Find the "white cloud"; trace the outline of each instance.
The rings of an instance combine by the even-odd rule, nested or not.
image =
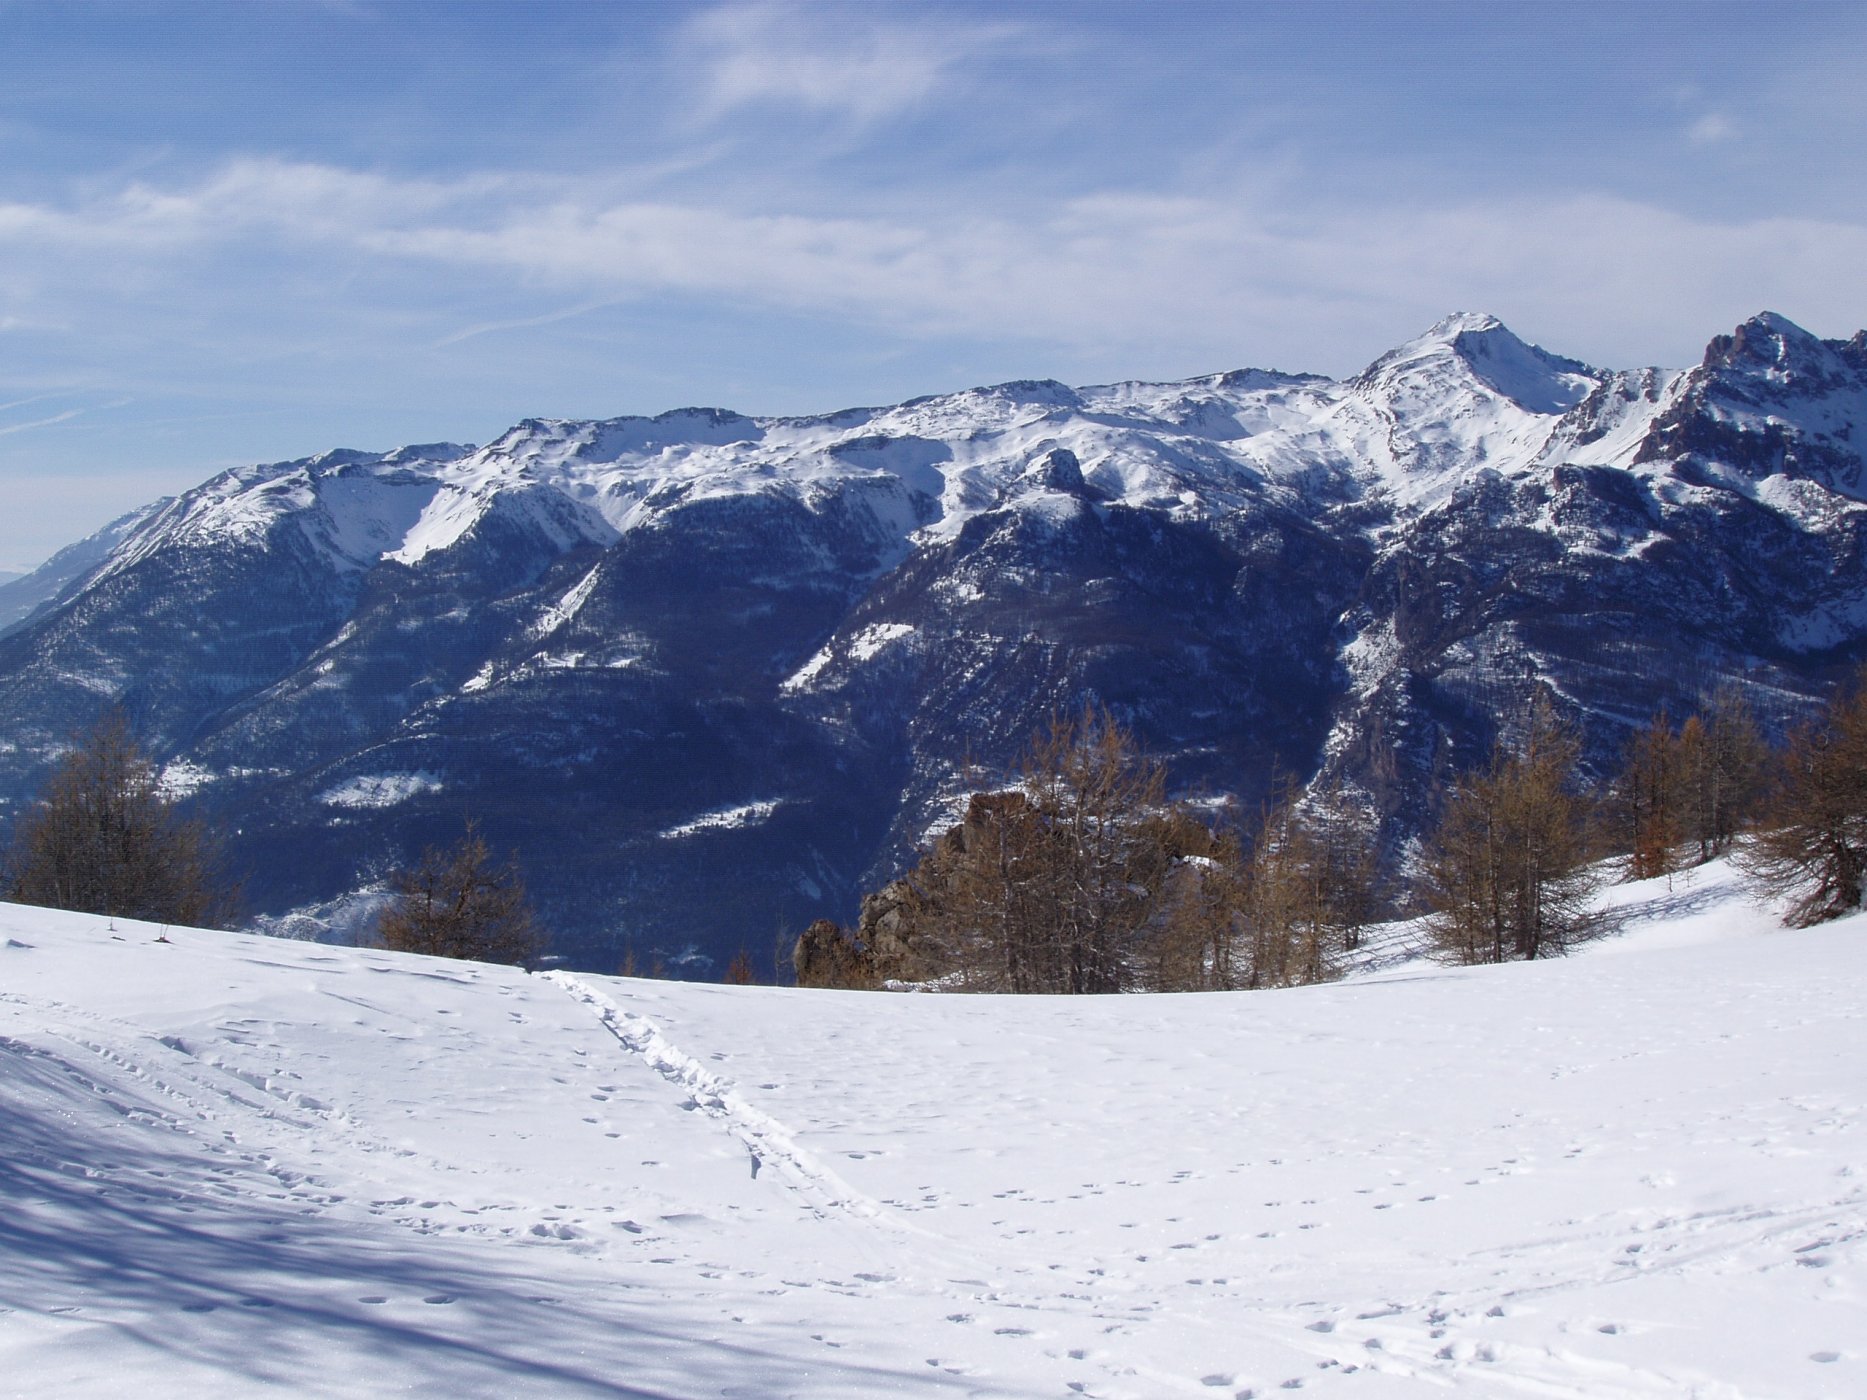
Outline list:
[[[220,166],[212,176],[190,187],[163,188],[141,180],[69,207],[15,203],[0,204],[0,241],[90,250],[105,249],[157,253],[234,240],[261,230],[299,240],[350,239],[355,230],[394,225],[446,213],[475,198],[523,199],[527,183],[511,175],[441,182],[398,179],[323,164],[239,157]]]
[[[965,62],[997,45],[1016,32],[1011,27],[905,20],[876,8],[810,6],[772,1],[722,6],[699,15],[687,25],[683,39],[703,75],[694,115],[702,121],[713,121],[744,107],[768,104],[790,105],[872,121],[925,103],[950,84]]]
[[[1708,113],[1698,118],[1687,129],[1688,138],[1696,144],[1714,144],[1731,139],[1737,134],[1737,128],[1731,120],[1722,114]]]
[[[494,329],[544,324],[634,298],[668,295],[856,322],[910,338],[947,335],[1084,347],[1164,347],[1226,367],[1246,353],[1294,368],[1345,369],[1343,346],[1371,355],[1457,305],[1490,309],[1574,353],[1651,341],[1656,325],[1702,337],[1762,308],[1867,320],[1867,303],[1836,297],[1867,259],[1867,226],[1786,216],[1718,223],[1627,198],[1598,195],[1537,196],[1452,203],[1321,196],[1291,180],[1185,193],[1111,191],[1024,209],[972,209],[930,190],[917,205],[865,216],[740,209],[721,202],[626,199],[583,180],[488,174],[451,182],[409,181],[331,166],[242,159],[187,187],[139,185],[75,209],[11,204],[0,219],[0,256],[15,266],[77,246],[110,248],[112,275],[135,277],[199,250],[303,259],[333,287],[358,266],[392,274],[387,283],[425,286],[429,302],[410,307],[425,345],[451,344]],[[488,276],[557,301],[532,315],[450,327],[448,281]],[[84,256],[76,261],[88,285],[104,263]]]
[[[1372,313],[1390,307],[1401,333],[1458,305],[1526,308],[1543,326],[1572,332],[1583,345],[1654,320],[1680,322],[1705,335],[1767,304],[1803,312],[1828,308],[1867,256],[1867,228],[1790,217],[1716,224],[1623,198],[1578,196],[1446,205],[1302,208],[1300,202],[1214,195],[1172,197],[1114,193],[1061,202],[1034,219],[982,213],[860,218],[757,213],[689,204],[633,203],[587,206],[566,197],[543,207],[506,208],[487,220],[359,230],[356,237],[374,252],[495,268],[556,284],[626,294],[672,292],[851,317],[908,333],[1027,337],[1079,344],[1141,338],[1153,344],[1289,344],[1292,350],[1321,348],[1289,330],[1333,319],[1346,339]],[[1859,317],[1867,306],[1836,308]]]

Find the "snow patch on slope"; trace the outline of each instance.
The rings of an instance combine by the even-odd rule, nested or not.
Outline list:
[[[209,784],[217,780],[220,775],[205,767],[186,759],[175,759],[163,766],[157,780],[157,789],[165,799],[172,802],[180,801],[192,796]]]
[[[423,794],[440,791],[443,784],[437,776],[424,772],[364,775],[351,778],[320,793],[317,800],[329,806],[353,809],[382,809],[398,805]]]
[[[914,626],[904,623],[881,623],[865,627],[850,638],[847,645],[851,658],[857,661],[868,661],[883,651],[891,644],[913,636],[916,630]]]
[[[553,606],[545,610],[533,628],[536,635],[545,636],[574,619],[594,590],[598,580],[599,569],[594,567]]]
[[[857,663],[869,662],[889,648],[914,636],[917,630],[912,624],[892,622],[866,625],[839,643],[848,660]],[[808,690],[836,658],[835,643],[822,647],[779,685],[780,693],[792,694]]]
[[[795,672],[781,683],[779,688],[782,693],[794,693],[808,689],[833,660],[833,653],[827,644],[815,653]]]
[[[783,805],[783,801],[767,800],[742,804],[709,812],[688,821],[666,829],[660,833],[661,839],[678,839],[710,831],[733,830],[760,824],[766,821]]]

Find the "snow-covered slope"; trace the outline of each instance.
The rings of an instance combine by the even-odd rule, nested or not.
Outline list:
[[[1867,1390],[1867,1121],[1862,1095],[1867,927],[1777,930],[1715,866],[1692,879],[1621,888],[1631,931],[1564,962],[1459,971],[1415,963],[1339,985],[1288,992],[1071,1000],[836,994],[549,975],[0,906],[0,1393],[17,1396],[473,1395],[691,1397],[1264,1397],[1290,1389],[1341,1396],[1845,1397]]]

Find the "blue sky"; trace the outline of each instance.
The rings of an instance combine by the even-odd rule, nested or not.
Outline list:
[[[816,412],[1013,378],[1174,378],[1246,365],[1349,373],[1452,309],[1492,310],[1525,337],[1602,365],[1693,363],[1710,336],[1767,307],[1831,337],[1867,324],[1867,5],[1812,3],[992,3],[422,3],[418,0],[245,0],[225,4],[0,0],[0,501],[0,569],[25,567],[125,510],[241,462],[444,439],[484,442],[521,416],[607,416],[704,403],[755,412]]]

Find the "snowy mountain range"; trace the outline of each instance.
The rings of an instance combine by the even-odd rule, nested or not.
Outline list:
[[[526,420],[486,447],[433,444],[241,468],[123,519],[0,592],[0,801],[25,801],[71,732],[110,698],[124,702],[177,790],[229,826],[254,907],[308,932],[354,920],[386,866],[478,816],[496,845],[514,844],[572,962],[610,969],[627,948],[705,968],[742,946],[765,950],[817,915],[845,916],[951,808],[963,761],[1003,764],[1051,709],[1093,697],[1111,706],[1186,784],[1253,804],[1277,770],[1347,782],[1403,840],[1436,780],[1487,753],[1499,721],[1545,684],[1584,725],[1594,766],[1611,767],[1627,726],[1734,679],[1771,720],[1792,716],[1862,654],[1867,637],[1867,335],[1827,342],[1770,313],[1714,339],[1693,369],[1602,371],[1528,345],[1491,317],[1459,314],[1343,381],[1253,369],[1170,384],[1020,382],[811,418],[756,418],[707,408],[604,421]]]

